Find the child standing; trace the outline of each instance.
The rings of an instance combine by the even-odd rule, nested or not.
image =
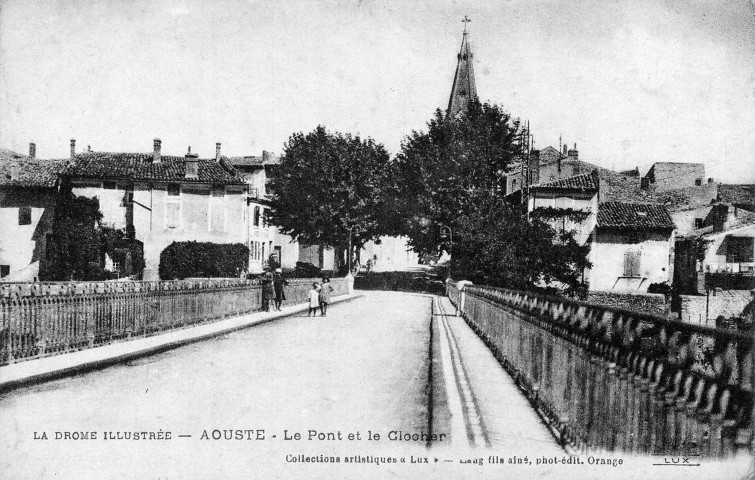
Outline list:
[[[324,277],[322,285],[319,294],[319,299],[321,315],[326,317],[328,304],[331,302],[331,292],[335,290],[330,283],[330,279],[328,277]]]
[[[317,282],[313,282],[313,288],[309,292],[309,307],[308,316],[316,316],[317,310],[319,303],[320,286]]]

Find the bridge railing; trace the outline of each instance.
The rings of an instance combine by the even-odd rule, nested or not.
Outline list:
[[[740,450],[751,450],[753,437],[753,341],[750,333],[708,328],[641,314],[523,292],[469,285],[461,289],[449,281],[447,294],[465,319],[487,344],[540,412],[560,435],[562,441],[579,452],[620,451],[647,454],[683,452],[725,458]]]
[[[0,366],[17,361],[90,348],[120,340],[151,335],[168,330],[250,313],[262,309],[262,288],[257,280],[227,279],[201,279],[195,280],[143,282],[97,282],[58,284],[6,284],[0,292]],[[307,302],[313,279],[289,279],[284,291],[286,298],[284,305]],[[345,278],[334,278],[331,283],[335,289],[333,296],[348,294],[348,284]]]

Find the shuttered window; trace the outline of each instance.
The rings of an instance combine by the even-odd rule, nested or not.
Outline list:
[[[630,250],[625,252],[624,257],[624,277],[640,277],[640,263],[641,255],[639,250]]]

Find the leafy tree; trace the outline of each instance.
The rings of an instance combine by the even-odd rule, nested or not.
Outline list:
[[[69,191],[65,191],[60,194],[54,214],[52,244],[47,246],[50,250],[50,260],[41,264],[40,279],[44,281],[77,280],[100,280],[108,277],[103,267],[102,242],[100,234],[100,222],[102,218],[98,199],[75,195]]]
[[[414,132],[406,138],[392,170],[392,194],[396,197],[392,210],[399,213],[392,229],[408,236],[412,245],[420,254],[444,251],[451,253],[453,275],[481,283],[519,289],[559,289],[571,294],[581,294],[585,289],[581,272],[590,265],[586,258],[589,249],[577,243],[572,232],[556,232],[546,220],[535,215],[528,217],[523,206],[507,204],[502,197],[501,186],[507,168],[522,155],[521,132],[518,124],[498,106],[473,102],[467,111],[456,117],[446,117],[439,109],[428,125],[428,132]],[[451,230],[452,236],[443,236],[444,226]]]
[[[305,244],[316,244],[335,248],[338,259],[348,243],[350,228],[353,233],[353,244],[357,251],[366,242],[387,232],[382,220],[386,208],[384,192],[389,175],[389,156],[382,145],[369,138],[365,140],[357,136],[328,131],[321,125],[307,135],[300,132],[292,135],[286,144],[279,165],[272,171],[269,186],[271,194],[271,221],[280,227],[282,232]],[[362,228],[357,234],[356,225]]]
[[[392,230],[408,235],[412,246],[419,253],[435,253],[440,249],[448,251],[450,243],[439,235],[441,224],[452,229],[455,238],[460,226],[458,222],[463,215],[475,210],[474,199],[479,191],[498,191],[506,168],[514,161],[520,150],[517,140],[521,133],[518,125],[498,106],[473,102],[467,112],[457,117],[447,117],[438,109],[428,124],[428,132],[414,132],[405,139],[393,169],[393,196],[398,199],[391,210],[401,212]]]
[[[573,296],[584,296],[587,290],[583,278],[583,271],[591,266],[587,259],[589,246],[579,245],[571,231],[558,232],[546,221],[537,215],[531,215],[528,220],[524,206],[507,204],[499,195],[483,195],[477,201],[478,210],[472,214],[463,216],[458,220],[463,233],[459,246],[454,249],[454,266],[455,276],[469,279],[476,283],[523,290],[538,290],[553,293],[557,291]]]

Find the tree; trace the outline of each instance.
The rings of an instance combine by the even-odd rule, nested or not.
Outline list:
[[[54,214],[52,244],[48,246],[50,250],[50,260],[44,264],[40,274],[40,279],[44,281],[77,280],[99,280],[107,278],[103,265],[102,242],[100,230],[100,222],[102,218],[98,199],[75,195],[69,191],[61,191]]]
[[[587,259],[588,247],[580,246],[571,232],[556,232],[546,220],[536,215],[528,216],[524,206],[508,204],[503,198],[501,185],[507,168],[523,156],[520,127],[499,106],[473,102],[467,111],[456,117],[446,117],[439,109],[428,125],[428,132],[413,132],[404,142],[392,170],[393,190],[396,199],[392,209],[399,214],[394,229],[408,236],[416,252],[432,254],[444,251],[451,253],[453,276],[468,278],[475,282],[517,289],[555,290],[578,295],[584,294],[583,270],[589,266]],[[452,231],[452,236],[444,237],[441,232]]]
[[[458,276],[469,279],[476,283],[522,290],[536,290],[582,297],[587,292],[587,286],[583,280],[583,271],[591,266],[587,258],[589,247],[578,243],[572,231],[556,232],[547,220],[537,215],[527,216],[523,205],[512,205],[495,195],[484,195],[476,201],[478,208],[474,214],[462,216],[459,220],[462,232],[460,244],[454,250],[454,270]]]
[[[357,251],[364,243],[385,233],[386,228],[383,222],[385,207],[385,190],[389,169],[389,156],[382,145],[369,138],[364,140],[357,136],[327,131],[324,126],[319,126],[307,135],[300,132],[292,135],[286,144],[279,165],[272,171],[269,186],[271,194],[271,221],[285,233],[306,244],[333,247],[340,254],[348,243],[350,229],[353,234],[353,244]],[[362,228],[357,234],[357,225]]]
[[[393,225],[394,230],[407,235],[413,248],[419,253],[437,253],[439,249],[448,251],[450,246],[447,240],[440,237],[440,226],[447,226],[456,234],[460,227],[459,220],[476,209],[475,202],[478,192],[495,192],[500,190],[500,184],[507,167],[513,163],[520,152],[520,146],[517,141],[521,134],[518,123],[512,122],[509,115],[496,105],[472,102],[466,112],[457,117],[447,117],[438,109],[428,124],[428,132],[414,132],[405,139],[393,169],[393,196],[398,199],[391,210],[401,212],[398,216],[400,224]]]

